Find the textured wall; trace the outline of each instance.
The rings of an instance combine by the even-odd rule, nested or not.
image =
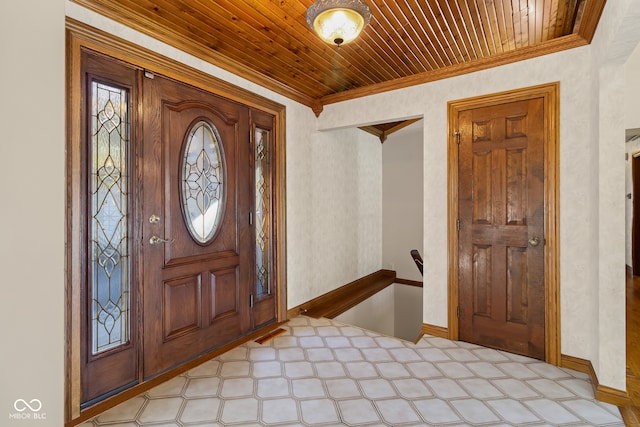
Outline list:
[[[353,325],[390,336],[394,336],[396,315],[394,302],[395,300],[395,285],[391,285],[343,313],[335,318],[337,321]]]
[[[414,342],[421,332],[422,320],[422,288],[395,283],[394,285],[394,295],[395,315],[394,336]]]
[[[296,306],[337,287],[380,269],[382,261],[382,234],[381,145],[376,138],[356,129],[314,133],[295,150],[305,151],[304,155],[287,153],[287,187],[299,186],[299,179],[305,183],[305,187],[287,195],[288,212],[288,306]],[[294,196],[299,193],[304,192],[300,200]]]
[[[3,306],[0,315],[2,350],[0,401],[2,425],[29,426],[40,425],[63,426],[64,346],[64,256],[65,159],[64,0],[40,0],[24,2],[2,2],[0,9],[0,76],[2,99],[0,158],[3,164],[0,170],[1,217],[0,226],[0,259]],[[37,398],[41,404],[40,410],[19,412],[13,404],[21,398],[38,410]],[[26,409],[18,402],[18,409]]]
[[[415,341],[421,332],[422,288],[395,283],[348,310],[335,318],[335,320],[410,341]]]
[[[411,249],[417,249],[423,254],[423,226],[422,222],[423,214],[422,200],[423,200],[422,140],[423,128],[421,120],[395,133],[391,134],[382,146],[382,168],[383,232],[383,268],[395,270],[399,278],[419,281],[423,279],[410,255]]]

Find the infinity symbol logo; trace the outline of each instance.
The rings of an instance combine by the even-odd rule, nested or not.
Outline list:
[[[25,411],[25,410],[29,409],[33,412],[39,412],[42,407],[42,402],[38,399],[32,399],[29,403],[23,399],[19,399],[14,402],[14,407],[16,411],[21,412]]]

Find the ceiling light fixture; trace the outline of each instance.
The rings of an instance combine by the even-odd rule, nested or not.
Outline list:
[[[354,40],[365,26],[370,22],[372,16],[370,7],[362,0],[317,0],[311,5],[307,11],[306,18],[308,24],[318,35],[321,39],[330,44],[338,46],[348,43]]]

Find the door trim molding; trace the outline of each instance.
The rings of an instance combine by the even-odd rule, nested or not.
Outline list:
[[[66,90],[67,94],[66,115],[66,205],[67,217],[65,228],[65,422],[69,423],[81,416],[81,385],[80,330],[81,286],[84,259],[81,234],[83,217],[80,201],[81,191],[79,181],[81,162],[80,150],[81,132],[81,85],[80,81],[81,51],[90,50],[182,82],[273,115],[274,119],[275,144],[273,156],[274,160],[274,177],[273,196],[275,223],[273,237],[275,246],[274,279],[277,291],[276,314],[276,325],[287,320],[286,300],[286,196],[285,192],[286,148],[286,109],[283,105],[184,64],[68,17],[66,21]],[[134,270],[132,274],[139,274]]]
[[[458,340],[459,334],[459,321],[457,315],[459,295],[458,265],[459,261],[457,224],[458,212],[458,148],[455,133],[459,127],[458,113],[465,110],[493,106],[501,104],[538,98],[543,98],[544,108],[544,166],[545,170],[544,185],[545,229],[544,279],[545,283],[545,362],[558,366],[561,362],[560,317],[560,279],[559,258],[560,250],[559,215],[559,82],[547,84],[482,96],[448,102],[448,260],[448,339]]]

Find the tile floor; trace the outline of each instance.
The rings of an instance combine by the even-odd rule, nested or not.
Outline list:
[[[81,426],[324,426],[506,426],[624,426],[617,407],[595,400],[588,377],[582,373],[557,367],[532,359],[465,343],[427,336],[415,344],[326,319],[315,319],[302,316],[292,319],[284,328],[287,332],[261,345],[254,342],[247,343],[102,414]]]

